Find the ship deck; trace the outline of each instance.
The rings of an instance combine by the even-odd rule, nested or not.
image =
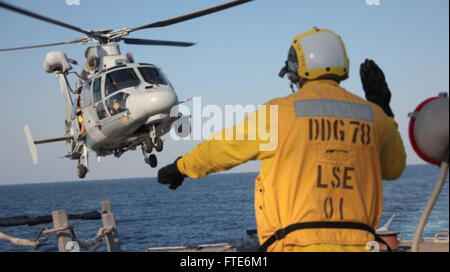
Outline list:
[[[224,243],[222,244],[214,244],[194,246],[167,247],[159,247],[147,248],[145,252],[256,252],[258,247],[245,247],[239,248],[235,247],[228,243]],[[419,252],[449,252],[449,242],[422,241],[419,248]],[[409,252],[411,249],[412,241],[408,241],[400,240],[399,243],[399,248],[398,252]]]
[[[426,241],[422,241],[419,248],[419,252],[449,252],[449,242],[442,242]],[[400,248],[404,251],[410,251],[412,245],[412,241],[400,241]]]

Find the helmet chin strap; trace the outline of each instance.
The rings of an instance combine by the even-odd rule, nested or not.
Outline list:
[[[288,77],[290,81],[290,86],[293,93],[294,93],[299,89],[300,81],[298,75],[297,75],[293,73],[288,73]]]
[[[294,92],[295,94],[296,90],[294,87],[294,85],[292,82],[289,84],[293,94]]]
[[[283,67],[279,73],[279,77],[284,78],[286,74],[287,75],[289,80],[290,80],[290,84],[289,84],[292,91],[294,93],[298,90],[300,83],[300,81],[298,75],[294,73],[289,70],[288,62],[286,60],[286,65]]]

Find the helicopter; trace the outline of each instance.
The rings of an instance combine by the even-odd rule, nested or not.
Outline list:
[[[122,54],[118,43],[122,41],[126,44],[141,45],[189,47],[196,43],[133,38],[126,38],[129,34],[145,29],[165,27],[237,6],[254,0],[236,0],[224,4],[169,19],[131,28],[124,28],[115,30],[107,29],[89,31],[0,1],[0,7],[17,13],[84,34],[85,37],[69,41],[1,49],[2,52],[72,44],[94,44],[85,50],[85,65],[79,65],[77,61],[68,57],[63,51],[51,51],[45,56],[44,70],[55,75],[59,83],[63,98],[65,113],[64,133],[62,137],[35,140],[28,125],[25,125],[24,130],[34,165],[39,163],[36,145],[58,142],[66,142],[68,153],[65,158],[77,161],[77,174],[80,179],[84,179],[89,170],[89,152],[95,152],[99,160],[103,157],[112,155],[118,158],[125,152],[141,147],[145,162],[153,168],[157,168],[157,158],[153,151],[163,152],[162,136],[168,133],[177,120],[184,116],[180,113],[175,116],[169,114],[179,105],[187,101],[179,101],[173,86],[161,68],[153,64],[137,63],[131,53]],[[69,83],[68,75],[75,75],[77,79],[74,88]],[[81,66],[81,71],[77,71],[72,67],[77,65]],[[182,126],[175,128],[182,134]]]

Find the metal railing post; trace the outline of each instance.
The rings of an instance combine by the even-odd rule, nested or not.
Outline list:
[[[59,211],[54,211],[52,212],[53,224],[55,229],[62,228],[69,228],[64,230],[58,231],[56,232],[58,243],[58,248],[59,252],[70,252],[71,250],[72,249],[67,247],[68,243],[75,240],[75,236],[73,232],[69,227],[70,227],[69,221],[68,219],[67,212],[64,210],[57,210]]]
[[[102,202],[102,217],[103,227],[106,228],[112,227],[112,230],[105,235],[106,244],[108,252],[120,252],[120,241],[118,233],[114,215],[111,211],[112,211],[111,207],[111,203],[108,201],[104,201],[106,202]]]

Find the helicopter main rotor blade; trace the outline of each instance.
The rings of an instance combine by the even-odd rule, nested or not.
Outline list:
[[[78,27],[61,22],[54,19],[37,14],[21,8],[8,4],[4,2],[0,1],[0,7],[15,12],[19,13],[26,16],[30,17],[50,23],[56,25],[82,33],[89,36],[90,37],[100,37],[93,32],[84,30]]]
[[[233,7],[239,5],[249,2],[254,0],[236,0],[217,6],[206,9],[192,13],[180,16],[165,20],[145,25],[129,29],[129,33],[132,32],[144,29],[152,28],[163,27],[171,25],[196,18],[213,13]]]
[[[154,40],[145,39],[127,38],[122,38],[122,39],[126,44],[145,45],[164,46],[172,46],[185,47],[189,47],[195,45],[195,43],[185,42],[172,41]]]
[[[0,52],[13,51],[17,50],[21,50],[37,48],[48,47],[62,45],[72,44],[79,43],[83,43],[87,42],[87,39],[85,38],[81,38],[83,39],[77,39],[77,40],[61,42],[45,44],[35,45],[21,47],[9,48],[0,49]]]

